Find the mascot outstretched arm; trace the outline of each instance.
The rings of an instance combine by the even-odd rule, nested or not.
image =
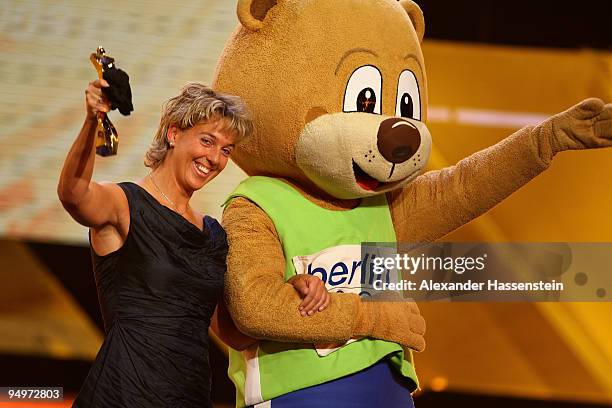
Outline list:
[[[402,189],[388,193],[399,242],[429,242],[438,239],[487,211],[547,168],[556,154],[563,151],[605,147],[612,146],[612,104],[605,105],[600,99],[590,98],[536,126],[527,126],[497,144],[463,159],[455,166],[423,174]],[[426,225],[427,228],[413,229],[414,225]]]

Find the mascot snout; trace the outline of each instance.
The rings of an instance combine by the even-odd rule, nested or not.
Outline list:
[[[392,190],[410,181],[419,174],[426,164],[431,148],[431,137],[425,123],[412,119],[359,112],[326,114],[318,117],[307,124],[301,132],[295,149],[297,165],[312,182],[332,196],[343,199],[361,198]]]

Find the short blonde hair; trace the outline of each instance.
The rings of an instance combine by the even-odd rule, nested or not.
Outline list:
[[[205,85],[193,82],[183,86],[179,95],[169,99],[162,107],[160,123],[154,139],[145,156],[145,166],[155,169],[163,162],[170,147],[167,137],[169,128],[174,125],[182,130],[188,129],[203,121],[220,120],[224,121],[224,129],[236,134],[236,143],[252,132],[253,126],[244,102],[237,96],[218,93]]]

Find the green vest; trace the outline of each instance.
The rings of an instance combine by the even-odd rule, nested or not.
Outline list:
[[[316,274],[322,278],[330,291],[352,291],[348,287],[355,271],[359,269],[359,245],[363,242],[395,242],[396,238],[385,194],[363,199],[360,205],[353,210],[335,211],[322,208],[305,199],[297,190],[282,180],[267,177],[255,176],[244,180],[230,196],[226,204],[234,197],[245,197],[259,206],[273,222],[280,238],[286,261],[284,278],[288,280],[298,272]],[[293,391],[327,382],[362,370],[385,358],[403,375],[418,384],[410,352],[406,357],[400,345],[382,340],[360,339],[333,350],[315,350],[315,345],[262,341],[242,352],[230,349],[228,374],[236,387],[237,407],[256,404]],[[356,247],[358,259],[352,261],[348,258],[354,257]],[[351,251],[351,256],[342,255]]]

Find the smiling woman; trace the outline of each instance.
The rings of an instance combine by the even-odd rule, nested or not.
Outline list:
[[[225,168],[230,154],[236,143],[250,131],[251,125],[246,116],[245,108],[238,97],[216,93],[211,89],[199,83],[189,83],[183,87],[181,94],[167,101],[163,108],[159,128],[145,157],[145,165],[153,170],[148,177],[158,194],[180,214],[187,213],[188,199],[184,191],[197,191],[215,177]],[[173,183],[177,185],[183,184],[183,197],[170,198],[159,184],[170,189]],[[199,216],[192,220],[199,227]],[[173,176],[174,180],[168,180],[169,175]]]
[[[208,327],[222,293],[227,245],[225,233],[217,221],[200,213],[189,205],[192,194],[218,175],[225,167],[235,144],[250,133],[252,126],[244,105],[238,97],[220,94],[201,84],[190,83],[183,87],[180,94],[164,103],[159,128],[145,159],[145,165],[152,169],[148,177],[133,183],[98,183],[91,180],[95,157],[96,117],[98,112],[107,112],[110,107],[101,90],[109,84],[102,79],[91,82],[85,92],[87,113],[85,122],[65,161],[58,185],[58,195],[64,207],[76,221],[89,228],[94,270],[106,335],[105,340],[73,406],[79,407],[152,406],[210,407],[210,367],[208,359]],[[232,327],[225,325],[224,340],[246,341],[239,331],[227,332]]]
[[[237,96],[218,94],[204,85],[196,83],[189,83],[183,87],[181,94],[168,100],[163,108],[160,125],[145,159],[145,166],[155,168],[164,160],[166,154],[172,146],[167,136],[171,127],[176,127],[182,130],[189,129],[204,122],[208,122],[211,118],[220,119],[223,126],[219,130],[233,130],[236,135],[241,137],[250,132],[250,123],[246,121],[244,107]]]

